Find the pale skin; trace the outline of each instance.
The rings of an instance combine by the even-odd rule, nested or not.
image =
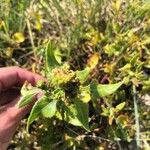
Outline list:
[[[44,80],[41,76],[28,71],[27,70],[16,67],[3,67],[5,68],[0,68],[0,149],[2,150],[6,150],[16,130],[16,129],[20,122],[27,113],[29,113],[29,112],[32,107],[33,106],[29,105],[26,107],[22,108],[18,108],[17,105],[18,101],[20,97],[20,89],[26,80],[34,86],[38,80]]]

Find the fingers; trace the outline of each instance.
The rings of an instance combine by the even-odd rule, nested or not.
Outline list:
[[[9,143],[12,137],[16,130],[16,129],[20,122],[23,117],[30,111],[31,107],[32,106],[28,106],[20,109],[18,108],[17,108],[16,104],[18,101],[19,97],[15,99],[15,100],[8,104],[4,106],[0,107],[0,123],[1,121],[0,126],[0,142],[6,143],[7,142]]]
[[[34,86],[38,80],[44,80],[45,82],[45,79],[39,75],[35,74],[24,69],[23,69],[16,67],[9,67],[5,68],[0,68],[0,106],[0,122],[2,122],[0,125],[0,142],[9,142],[22,118],[30,111],[33,105],[33,104],[31,104],[27,106],[22,108],[18,108],[16,105],[19,99],[18,95],[19,93],[17,90],[15,94],[15,92],[10,90],[15,86],[19,86],[23,85],[25,81],[27,81],[31,83]],[[2,90],[5,90],[5,91],[1,93]],[[33,102],[34,103],[34,99]]]
[[[15,85],[19,85],[19,86],[23,85],[25,81],[26,81],[30,82],[32,85],[36,85],[34,84],[39,80],[44,80],[44,78],[39,75],[35,74],[24,69],[22,69],[18,67],[7,67],[5,68],[0,68],[0,92],[3,89],[7,89]]]
[[[17,122],[18,122],[23,118],[24,118],[25,115],[29,113],[31,109],[33,104],[30,104],[24,107],[20,108],[18,108],[17,104],[20,98],[20,96],[18,96],[15,100],[11,102],[4,106],[7,108],[7,113],[5,113],[9,116],[8,117],[13,119]],[[33,100],[34,102],[34,99]]]
[[[20,95],[20,90],[13,89],[9,89],[5,91],[3,91],[0,95],[0,107],[9,103],[14,99]]]

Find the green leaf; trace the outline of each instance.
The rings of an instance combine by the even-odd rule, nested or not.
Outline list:
[[[113,84],[97,84],[94,80],[90,85],[91,92],[95,98],[103,97],[108,96],[112,94],[118,90],[118,89],[122,84],[122,82],[117,83]]]
[[[86,81],[88,77],[90,72],[90,68],[88,67],[87,66],[84,70],[80,71],[76,71],[76,77],[80,82],[82,84]]]
[[[28,119],[27,126],[27,131],[28,129],[30,124],[36,119],[40,116],[41,113],[44,117],[46,117],[50,118],[54,116],[56,112],[56,107],[57,101],[55,100],[50,101],[48,98],[49,97],[44,96],[40,98],[34,105],[31,111],[30,115]]]
[[[77,126],[81,126],[81,124],[77,117],[77,111],[74,105],[69,105],[71,106],[65,107],[64,111],[65,109],[65,119],[64,117],[65,121],[66,121],[71,124]]]
[[[49,118],[53,117],[55,114],[57,109],[56,105],[58,101],[56,100],[52,100],[48,105],[43,108],[41,112],[42,112],[43,116]]]
[[[121,102],[123,103],[118,104],[115,109],[117,112],[120,111],[125,107],[126,103],[125,102]]]
[[[49,72],[57,66],[59,66],[59,64],[61,61],[60,53],[58,56],[58,50],[54,44],[50,41],[49,41],[46,48],[46,70]]]
[[[102,112],[101,115],[108,117],[109,117],[110,113],[110,108],[105,108],[103,104],[101,107],[102,108]]]
[[[62,107],[64,112],[63,117],[62,116],[60,112],[58,112],[56,113],[56,117],[61,120],[63,119],[67,122],[75,126],[79,126],[82,127],[88,131],[89,131],[89,125],[88,121],[89,117],[88,105],[87,103],[83,103],[82,101],[77,100],[74,105],[72,104],[68,106],[65,105],[65,103]]]
[[[77,99],[74,100],[75,107],[77,111],[77,117],[81,123],[82,127],[89,131],[89,111],[88,104],[87,103],[83,103],[83,102]]]
[[[59,49],[56,49],[54,53],[55,58],[58,63],[61,64],[62,58],[61,57],[62,55]]]
[[[19,109],[20,108],[25,106],[31,102],[32,102],[33,98],[40,92],[40,89],[34,88],[26,91],[24,91],[20,94],[22,94],[22,96],[18,104]]]
[[[38,118],[41,113],[42,109],[48,105],[49,103],[49,99],[45,96],[41,97],[38,101],[36,101],[32,109],[28,118],[27,125],[27,131],[29,127],[29,126],[34,120]]]

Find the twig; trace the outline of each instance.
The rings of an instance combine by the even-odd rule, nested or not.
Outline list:
[[[21,59],[28,56],[33,54],[32,50],[31,52],[29,52],[19,57],[19,59]]]
[[[98,139],[98,140],[104,140],[109,142],[112,141],[113,141],[99,136],[95,136],[95,135],[85,135],[84,133],[83,135],[79,135],[78,133],[71,129],[70,128],[66,127],[69,130],[73,133],[77,135],[76,140],[80,140],[86,138],[87,136],[88,138]],[[114,141],[113,142],[114,142]]]
[[[34,54],[34,56],[36,59],[37,60],[36,50],[33,37],[30,23],[28,19],[26,19],[28,29],[31,43]]]
[[[137,102],[137,95],[136,88],[133,84],[133,94],[134,108],[135,118],[136,132],[136,136],[137,150],[139,150],[140,142],[140,129],[139,120],[139,116]]]
[[[112,142],[111,140],[99,136],[95,136],[95,135],[80,135],[76,137],[77,140],[80,140],[83,139],[87,137],[87,138],[93,138],[93,139],[97,139],[97,140],[103,140],[108,142]],[[114,142],[114,141],[113,142]]]
[[[60,141],[52,145],[51,150],[56,148],[59,144],[61,144],[65,141]]]

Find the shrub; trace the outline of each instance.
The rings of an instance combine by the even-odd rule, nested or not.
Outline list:
[[[29,33],[28,38],[30,38],[31,43],[34,53],[35,59],[42,55],[43,64],[40,70],[47,79],[47,83],[39,82],[36,88],[26,82],[21,91],[22,97],[19,103],[20,108],[30,103],[33,97],[39,93],[43,93],[34,105],[29,116],[27,123],[27,129],[31,132],[29,126],[33,121],[37,120],[37,125],[42,124],[40,133],[46,137],[41,138],[39,145],[45,148],[58,149],[68,148],[81,149],[98,149],[103,148],[107,149],[113,142],[118,149],[123,149],[128,146],[131,141],[136,142],[137,147],[143,147],[148,144],[145,136],[149,136],[146,130],[148,123],[148,108],[141,103],[141,97],[149,92],[150,88],[150,81],[149,77],[150,61],[149,62],[150,55],[149,48],[150,40],[149,36],[150,24],[150,2],[142,0],[111,0],[107,1],[99,0],[68,0],[64,1],[54,0],[40,0],[38,3],[32,2],[25,14],[27,19],[26,26]]]

